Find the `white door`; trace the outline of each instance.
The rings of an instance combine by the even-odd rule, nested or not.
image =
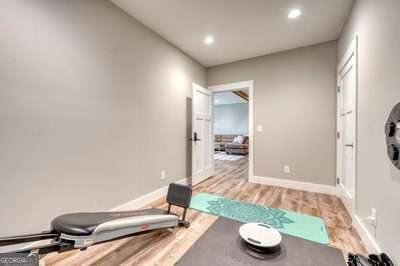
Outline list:
[[[344,59],[342,65],[339,66],[338,77],[338,161],[338,179],[339,195],[346,208],[351,216],[355,213],[356,174],[356,101],[356,88],[357,84],[356,77],[356,55],[355,51],[347,53],[347,58]]]
[[[214,170],[213,153],[213,143],[212,108],[213,100],[212,93],[208,90],[198,85],[193,83],[192,104],[192,138],[191,136],[192,144],[192,185],[195,185],[199,183],[212,175]]]

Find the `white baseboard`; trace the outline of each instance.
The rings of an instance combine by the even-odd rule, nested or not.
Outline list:
[[[353,225],[356,230],[360,236],[362,241],[366,248],[369,253],[372,253],[379,254],[382,252],[374,237],[373,237],[367,229],[367,228],[361,219],[361,218],[354,214],[353,219]]]
[[[135,199],[125,203],[110,210],[111,211],[119,211],[134,210],[139,209],[157,200],[162,197],[166,196],[168,189],[168,185],[161,188],[141,196]],[[183,184],[187,184],[187,179],[185,178],[174,182],[176,183]]]
[[[333,195],[337,195],[337,188],[334,186],[324,185],[312,183],[308,183],[304,182],[276,178],[256,176],[253,176],[249,178],[249,182],[274,186],[287,188],[306,191]]]

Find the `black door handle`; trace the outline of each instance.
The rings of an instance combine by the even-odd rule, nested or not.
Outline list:
[[[198,141],[200,141],[202,140],[197,137],[197,132],[194,132],[194,138],[191,138],[188,140],[196,142]]]

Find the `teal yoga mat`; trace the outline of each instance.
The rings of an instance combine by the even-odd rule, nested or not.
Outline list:
[[[220,216],[245,223],[254,222],[267,224],[275,228],[282,233],[298,237],[315,242],[323,244],[329,244],[330,242],[324,221],[320,218],[289,211],[267,207],[259,205],[243,202],[205,193],[199,193],[192,198],[190,208],[200,211],[208,213],[213,215]]]

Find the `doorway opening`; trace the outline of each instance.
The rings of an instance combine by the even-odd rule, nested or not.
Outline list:
[[[213,95],[213,149],[214,171],[218,174],[229,174],[229,172],[234,172],[236,177],[249,179],[253,174],[253,155],[252,157],[253,148],[253,81],[224,84],[208,87]]]

